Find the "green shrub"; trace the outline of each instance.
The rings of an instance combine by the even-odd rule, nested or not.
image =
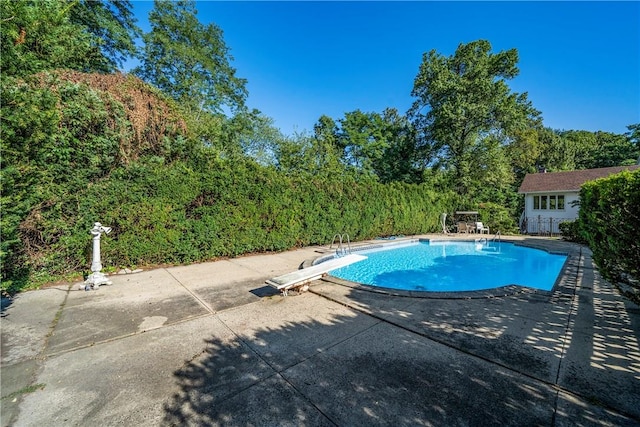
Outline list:
[[[580,230],[593,252],[594,259],[604,276],[614,281],[629,280],[637,287],[640,280],[640,223],[640,169],[633,172],[627,171],[602,179],[586,183],[582,188],[580,194],[581,203],[579,216]]]
[[[174,108],[139,81],[126,76],[55,72],[18,79],[8,77],[1,80],[2,182],[0,228],[0,263],[2,289],[12,292],[56,279],[87,272],[91,262],[91,227],[97,220],[114,230],[102,239],[102,255],[105,268],[187,263],[254,252],[279,251],[299,246],[330,243],[335,233],[348,233],[352,241],[399,234],[409,235],[438,231],[440,213],[453,211],[457,197],[449,192],[435,193],[428,184],[384,184],[371,180],[358,180],[350,173],[287,174],[238,155],[222,157],[213,148],[194,142]],[[212,146],[224,145],[224,141],[212,141]]]
[[[508,209],[501,205],[493,203],[481,203],[478,207],[478,211],[483,222],[483,224],[489,227],[492,233],[511,234],[515,233],[517,230],[517,226],[512,214]]]
[[[43,240],[29,251],[30,279],[34,284],[70,273],[86,271],[90,264],[91,237],[89,231],[96,220],[113,228],[112,233],[102,239],[103,264],[112,268],[163,264],[187,263],[254,252],[279,251],[299,246],[330,243],[335,233],[348,233],[352,241],[391,235],[407,235],[437,231],[440,212],[452,209],[452,194],[437,194],[422,185],[404,184],[385,185],[375,182],[358,183],[352,180],[308,179],[287,177],[272,168],[261,166],[251,160],[221,159],[212,155],[194,165],[183,160],[165,164],[152,156],[117,168],[107,177],[83,189],[40,206],[27,217],[33,219],[32,230],[42,230]]]
[[[587,243],[581,233],[580,225],[580,221],[574,220],[576,221],[569,221],[563,222],[559,224],[559,228],[562,234],[563,239],[574,242],[579,243]]]
[[[0,171],[2,215],[0,219],[0,270],[2,274],[2,289],[19,289],[36,276],[43,280],[72,271],[78,271],[84,263],[87,227],[94,219],[78,222],[85,193],[92,185],[106,179],[118,168],[141,156],[163,162],[166,158],[178,158],[187,145],[178,132],[180,121],[171,115],[170,108],[157,98],[138,80],[131,103],[146,105],[152,112],[137,107],[136,114],[108,92],[91,86],[101,84],[111,90],[136,83],[121,75],[91,75],[59,72],[39,74],[21,79],[2,77],[0,87],[2,100],[0,119],[2,166]],[[139,134],[150,141],[158,141],[155,145],[141,144]],[[126,191],[126,183],[121,183],[122,191]]]

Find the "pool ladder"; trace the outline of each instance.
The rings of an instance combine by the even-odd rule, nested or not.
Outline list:
[[[489,245],[489,239],[485,237],[481,237],[483,238],[479,238],[475,239],[475,243],[478,244],[483,245],[484,249],[489,250],[497,250],[497,248]],[[498,231],[491,240],[491,242],[501,242],[501,235],[500,231]]]
[[[345,233],[341,234],[338,233],[334,235],[331,245],[329,249],[331,250],[338,239],[338,244],[336,250],[336,256],[339,257],[349,254],[351,254],[351,248],[349,235]],[[346,243],[346,248],[345,246]]]

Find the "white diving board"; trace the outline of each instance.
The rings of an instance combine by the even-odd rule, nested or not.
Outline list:
[[[324,276],[330,271],[342,267],[367,259],[366,255],[350,254],[343,257],[335,258],[307,268],[302,269],[274,278],[266,280],[267,284],[279,290],[286,296],[289,289],[302,286],[314,280],[316,280]]]

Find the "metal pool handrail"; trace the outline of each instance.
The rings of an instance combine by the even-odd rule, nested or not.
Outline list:
[[[347,254],[351,254],[352,251],[351,248],[349,235],[345,233],[341,234],[338,233],[334,235],[331,245],[329,249],[331,250],[337,238],[339,238],[339,243],[336,249],[336,256],[342,256]],[[345,236],[346,238],[347,248],[343,246]]]

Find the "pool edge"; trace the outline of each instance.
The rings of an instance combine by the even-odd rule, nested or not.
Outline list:
[[[567,250],[551,249],[532,242],[509,238],[509,236],[505,236],[500,240],[515,245],[544,251],[550,254],[567,256],[559,273],[550,291],[514,284],[484,290],[452,292],[420,291],[408,291],[367,285],[342,279],[329,274],[318,280],[328,283],[331,283],[363,291],[393,296],[413,298],[469,300],[474,299],[484,299],[508,297],[518,295],[533,295],[550,296],[560,288],[565,277],[569,272],[569,267],[576,257],[580,259],[582,252],[581,246],[577,244],[577,250]],[[445,236],[441,237],[413,237],[392,242],[368,243],[363,245],[352,248],[353,252],[377,248],[422,242],[441,241],[448,241],[453,240]],[[333,258],[333,253],[306,260],[302,263],[301,268],[305,268]],[[454,241],[464,241],[475,242],[474,238],[456,239]],[[546,241],[554,244],[552,240]]]

